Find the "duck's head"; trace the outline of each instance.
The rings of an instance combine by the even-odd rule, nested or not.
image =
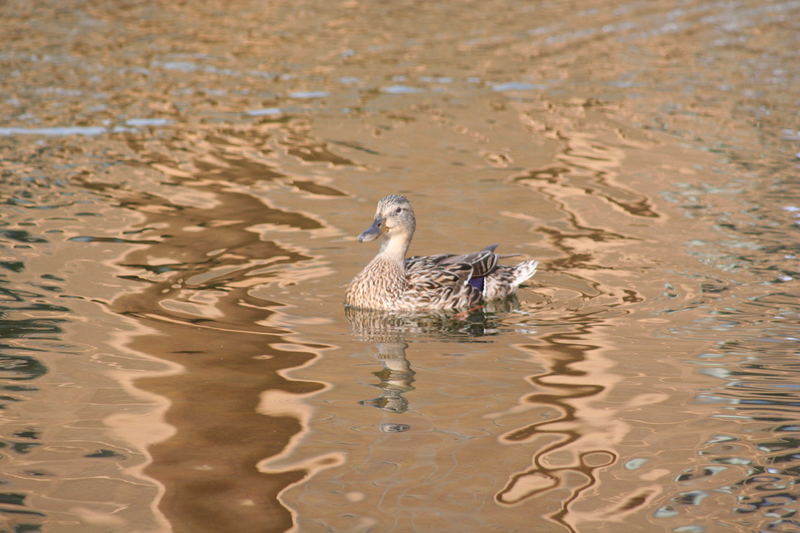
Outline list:
[[[383,235],[390,239],[397,236],[409,240],[415,231],[415,215],[410,203],[405,196],[391,194],[381,199],[378,203],[374,220],[371,226],[359,235],[358,240],[362,242],[369,242]]]

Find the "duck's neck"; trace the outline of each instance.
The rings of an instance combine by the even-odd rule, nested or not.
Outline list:
[[[404,262],[405,258],[412,236],[410,233],[404,233],[400,234],[397,234],[383,240],[381,244],[380,250],[378,255],[384,258],[400,264]]]

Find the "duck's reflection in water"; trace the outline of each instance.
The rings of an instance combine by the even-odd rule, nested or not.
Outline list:
[[[391,342],[374,344],[377,350],[376,357],[383,363],[383,370],[372,373],[381,380],[376,386],[381,390],[380,396],[369,400],[359,402],[363,405],[373,406],[392,413],[405,413],[408,409],[408,401],[403,395],[407,392],[413,390],[414,373],[406,356],[407,343]]]
[[[318,525],[332,531],[361,531],[359,523],[386,530],[397,523],[396,531],[515,531],[526,517],[537,516],[543,531],[576,531],[575,523],[594,517],[584,507],[602,469],[612,466],[618,456],[613,445],[627,429],[615,422],[614,410],[593,405],[616,382],[599,342],[592,341],[591,325],[559,322],[553,326],[529,320],[525,311],[506,312],[493,307],[465,314],[402,315],[353,309],[344,311],[349,328],[359,343],[342,343],[344,351],[321,358],[305,372],[336,377],[326,392],[308,400],[314,406],[307,433],[270,468],[280,472],[307,471],[302,480],[280,494],[281,502],[292,510],[297,531],[313,531]],[[332,446],[337,451],[336,463],[331,458]]]
[[[394,413],[405,413],[410,406],[404,394],[414,389],[413,385],[415,373],[406,355],[409,338],[420,337],[439,340],[456,340],[462,342],[478,342],[481,336],[492,334],[497,331],[490,313],[511,308],[517,300],[510,300],[494,304],[489,310],[483,308],[466,313],[442,313],[407,315],[346,307],[345,315],[354,335],[361,340],[373,343],[376,351],[375,356],[383,365],[382,370],[372,373],[381,380],[376,386],[381,390],[380,396],[359,403]]]
[[[345,315],[354,336],[362,341],[377,343],[401,343],[412,339],[465,342],[481,342],[481,337],[497,334],[500,326],[495,314],[512,311],[519,305],[516,296],[504,300],[490,303],[468,311],[419,314],[404,314],[348,307],[345,308]]]
[[[376,357],[383,365],[382,369],[372,373],[381,381],[375,385],[382,392],[376,398],[359,401],[361,405],[375,407],[390,413],[401,414],[409,410],[409,402],[404,393],[412,391],[415,373],[406,355],[409,344],[407,340],[417,338],[466,342],[480,342],[480,337],[497,333],[497,325],[492,317],[492,313],[510,310],[518,303],[514,297],[470,312],[454,313],[437,313],[408,315],[346,307],[345,314],[352,332],[360,340],[373,343]],[[409,430],[408,424],[389,423],[381,425],[381,430],[387,432],[397,432]]]

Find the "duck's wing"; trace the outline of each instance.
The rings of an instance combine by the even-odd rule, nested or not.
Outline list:
[[[425,256],[410,264],[406,263],[406,277],[411,290],[428,291],[465,285],[471,277],[473,270],[470,264],[464,263],[443,263],[423,261],[437,256]]]
[[[439,257],[429,256],[411,261],[411,266],[406,269],[407,287],[403,297],[409,305],[416,308],[447,309],[466,308],[474,305],[481,300],[481,291],[471,286],[471,277],[473,273],[473,266],[467,263],[461,263],[441,262]]]
[[[419,270],[437,270],[435,269],[448,270],[455,265],[469,265],[471,272],[467,279],[478,278],[484,277],[495,270],[499,256],[493,252],[497,245],[495,244],[473,253],[460,255],[452,254],[441,254],[429,256],[416,256],[408,258],[405,262],[406,272],[409,273]]]

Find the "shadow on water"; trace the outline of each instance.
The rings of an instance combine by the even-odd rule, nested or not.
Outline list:
[[[287,248],[272,240],[264,240],[255,228],[259,223],[313,231],[322,225],[304,215],[271,208],[252,196],[227,190],[236,180],[236,172],[220,177],[211,165],[202,165],[205,177],[182,185],[190,196],[195,190],[205,205],[180,205],[159,194],[124,197],[125,206],[146,213],[140,235],[158,235],[162,242],[128,254],[120,264],[137,273],[131,277],[143,284],[140,292],[115,299],[114,311],[135,318],[151,332],[132,339],[128,347],[179,364],[184,372],[168,379],[141,379],[136,385],[169,399],[171,407],[165,420],[176,428],[176,436],[151,448],[153,461],[146,471],[166,486],[161,505],[168,517],[183,530],[252,531],[288,529],[292,518],[276,497],[282,488],[305,476],[302,471],[265,474],[254,467],[260,460],[283,451],[292,435],[301,429],[299,420],[291,416],[266,415],[257,411],[262,393],[269,390],[301,395],[321,389],[320,383],[285,379],[282,370],[304,365],[328,345],[288,340],[292,332],[269,324],[282,304],[253,296],[248,290],[255,283],[266,283],[278,276],[288,277],[283,266],[312,259],[301,251]],[[186,181],[180,177],[172,177],[173,184]],[[248,165],[227,159],[225,164]],[[252,169],[241,175],[252,176]]]

